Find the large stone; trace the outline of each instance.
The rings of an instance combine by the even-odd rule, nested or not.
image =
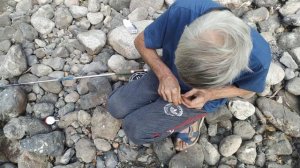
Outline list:
[[[293,60],[292,56],[287,52],[284,52],[281,58],[280,57],[280,62],[286,66],[287,67],[293,69],[297,69],[298,67],[297,63]]]
[[[222,121],[226,120],[230,120],[232,118],[232,114],[226,106],[221,106],[223,107],[220,107],[217,111],[212,113],[208,113],[208,114],[205,119],[208,124],[215,124]]]
[[[111,145],[108,141],[103,139],[100,139],[96,138],[98,139],[94,139],[94,143],[97,149],[101,151],[106,152],[110,150],[111,150]]]
[[[279,83],[284,79],[285,73],[283,69],[284,68],[282,68],[277,64],[272,62],[270,65],[268,73],[266,79],[266,84],[269,85],[274,85]]]
[[[148,17],[148,13],[147,8],[143,7],[138,7],[140,8],[137,8],[128,15],[129,20],[133,22],[144,20]]]
[[[282,131],[287,134],[294,137],[300,137],[300,122],[299,124],[300,117],[297,113],[293,112],[291,112],[288,108],[281,104],[273,100],[267,98],[261,97],[262,98],[257,99],[256,103],[258,107],[263,113],[266,117],[268,121],[274,125],[274,126]]]
[[[278,0],[254,0],[255,4],[261,7],[263,6],[264,7],[270,7],[275,6],[278,2]]]
[[[82,6],[73,5],[69,8],[71,13],[73,17],[73,18],[77,19],[83,17],[87,15],[88,11],[88,9],[86,7]]]
[[[255,163],[257,154],[256,149],[256,144],[254,142],[248,141],[250,142],[246,142],[244,145],[243,144],[237,152],[237,156],[238,160],[246,164],[250,164],[253,165]]]
[[[73,5],[79,5],[79,0],[64,0],[64,4],[68,7],[72,6]]]
[[[49,66],[55,70],[58,71],[63,70],[64,64],[65,66],[65,61],[64,59],[59,57],[54,57],[56,58],[43,59],[42,63]]]
[[[260,22],[266,20],[269,16],[269,12],[267,8],[263,7],[253,10],[251,10],[244,15],[244,19],[249,22],[254,22],[252,23]]]
[[[163,6],[164,2],[164,0],[154,0],[150,1],[146,0],[131,0],[130,5],[130,11],[132,11],[139,7],[145,7],[147,8],[151,7],[156,10],[160,10]]]
[[[35,64],[33,65],[32,65],[31,69],[31,73],[35,75],[40,77],[42,76],[46,76],[52,72],[54,71],[48,66],[43,64]]]
[[[283,104],[288,107],[291,108],[292,111],[298,112],[299,115],[300,113],[300,96],[297,96],[290,93],[285,90],[282,90],[278,92],[278,96],[282,97],[283,100]]]
[[[16,12],[21,13],[27,13],[31,10],[33,5],[32,0],[21,0],[21,2],[20,0],[16,6]]]
[[[94,144],[88,139],[82,138],[75,144],[76,156],[76,157],[80,159],[84,162],[88,163],[92,162],[96,155],[96,148]]]
[[[286,90],[291,93],[297,96],[299,96],[300,94],[300,86],[299,88],[300,84],[300,77],[295,77],[297,78],[294,78],[288,81],[286,85]]]
[[[237,135],[239,135],[243,138],[241,139],[247,140],[252,139],[253,135],[254,137],[255,131],[254,129],[249,122],[245,121],[236,121],[234,124],[234,128],[233,133]]]
[[[240,147],[242,142],[242,138],[240,136],[236,135],[232,135],[225,137],[220,143],[219,150],[220,154],[221,154],[226,157],[228,157],[232,155],[237,152]]]
[[[81,42],[79,43],[83,44],[87,52],[91,55],[98,54],[101,50],[105,44],[106,42],[106,36],[104,32],[100,30],[89,30],[91,31],[80,33],[78,34],[77,39]]]
[[[47,117],[48,116],[49,116],[53,115],[54,111],[54,105],[50,103],[38,103],[33,106],[33,110],[35,117],[43,119]]]
[[[292,32],[290,33],[285,33],[280,36],[278,42],[279,46],[284,49],[290,49],[298,47],[300,47],[300,33]]]
[[[96,25],[102,22],[102,21],[104,17],[104,15],[100,12],[96,12],[98,13],[89,13],[87,14],[87,18],[91,24]]]
[[[186,152],[181,152],[177,154],[170,160],[169,165],[170,168],[175,168],[192,167],[202,167],[204,159],[204,155],[203,154],[201,145],[197,144],[196,144],[192,147],[187,149]]]
[[[174,145],[171,139],[170,138],[166,138],[165,140],[159,142],[153,143],[153,149],[157,156],[160,162],[165,164],[169,163],[170,160],[176,153]]]
[[[113,48],[115,50],[121,55],[124,56],[129,59],[136,59],[140,58],[140,55],[136,49],[134,45],[134,41],[137,35],[138,34],[130,34],[127,29],[123,26],[120,26],[111,31],[108,36],[108,41],[109,43]],[[139,32],[141,32],[153,21],[147,20],[143,20],[145,21],[134,22],[134,24],[137,28]]]
[[[129,8],[129,7],[131,0],[109,0],[109,5],[113,8],[118,11],[122,10],[124,8]]]
[[[52,132],[47,134],[40,134],[27,138],[21,140],[20,143],[21,149],[25,151],[33,152],[37,154],[43,155],[58,156],[63,154],[64,150],[64,145],[65,137],[63,132],[57,131]]]
[[[300,26],[300,12],[297,12],[297,14],[293,14],[291,15],[285,16],[283,20],[284,22],[285,23],[289,25],[296,26]]]
[[[128,72],[133,69],[138,69],[139,67],[139,63],[137,63],[137,62],[133,60],[127,61],[123,56],[119,55],[113,55],[108,61],[108,67],[112,70],[117,73]]]
[[[13,36],[14,41],[20,43],[25,43],[27,41],[32,41],[38,37],[38,32],[30,25],[26,23],[22,22],[21,23],[15,24],[14,27],[16,30],[16,31]]]
[[[47,156],[39,155],[34,153],[28,152],[23,152],[18,161],[18,168],[48,168],[48,164],[51,164],[48,162],[48,158]]]
[[[12,118],[18,117],[20,115],[25,112],[27,102],[27,98],[26,95],[22,89],[18,87],[9,87],[1,92],[0,95],[0,121],[7,121]]]
[[[73,20],[73,18],[71,14],[67,8],[59,7],[61,8],[57,8],[57,10],[55,12],[55,24],[57,28],[64,28],[62,29],[66,28],[71,25],[71,24]]]
[[[109,140],[113,140],[115,137],[121,126],[121,121],[114,118],[104,109],[102,107],[98,107],[94,110],[93,114],[91,124],[92,122],[92,127],[91,127],[93,139],[99,138],[103,138]]]
[[[204,159],[206,163],[212,166],[217,164],[220,158],[220,155],[217,149],[209,142],[208,141],[207,139],[203,138],[200,141],[201,146],[202,144],[202,150],[204,155]]]
[[[20,151],[20,146],[19,141],[15,140],[11,140],[5,137],[3,134],[2,129],[0,132],[0,157],[1,163],[3,159],[6,162],[11,161],[9,162],[17,163],[19,158],[22,153],[21,149]]]
[[[255,107],[250,103],[246,101],[238,100],[233,100],[228,103],[228,107],[229,109],[236,118],[240,120],[244,120],[246,119],[255,113]]]
[[[260,28],[261,32],[274,32],[280,27],[280,23],[278,15],[273,15],[268,18],[268,19],[258,23],[258,24]]]
[[[283,16],[285,16],[296,13],[300,8],[300,2],[298,1],[288,1],[285,5],[280,8],[279,11]]]
[[[20,45],[15,45],[11,47],[8,52],[7,55],[0,55],[0,60],[2,60],[0,64],[0,77],[5,79],[15,77],[20,75],[25,71],[27,70],[27,61],[22,49]]]
[[[49,19],[44,17],[31,17],[31,23],[33,26],[39,33],[43,34],[47,34],[51,33],[54,27],[55,27],[55,23]]]
[[[292,48],[291,53],[294,59],[300,67],[300,47],[298,47],[293,49]]]
[[[5,53],[8,52],[9,48],[10,50],[11,44],[10,40],[3,40],[5,41],[1,41],[0,44],[0,53],[1,51]]]
[[[91,12],[98,12],[100,10],[101,6],[101,0],[88,0],[88,11]]]
[[[6,137],[10,139],[22,139],[25,135],[32,136],[42,133],[47,133],[51,131],[50,127],[49,127],[44,123],[40,120],[36,119],[37,118],[25,117],[21,116],[21,117],[11,119],[4,127],[3,130]]]
[[[45,90],[45,91],[56,94],[60,93],[62,90],[62,84],[58,81],[54,81],[56,82],[48,82],[40,83],[39,86]],[[38,80],[49,80],[54,78],[48,77],[43,77]]]
[[[292,146],[284,133],[280,132],[276,132],[268,136],[270,137],[266,139],[265,138],[264,143],[266,147],[266,154],[269,155],[291,155],[293,151],[293,147]]]

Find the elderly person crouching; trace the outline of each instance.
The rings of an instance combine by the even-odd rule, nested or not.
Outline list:
[[[201,119],[208,113],[213,112],[225,104],[228,98],[238,96],[242,97],[263,91],[266,77],[269,68],[271,57],[269,46],[256,30],[252,29],[240,19],[219,4],[210,0],[177,0],[169,9],[137,36],[134,44],[144,60],[153,70],[140,79],[129,83],[114,91],[109,98],[108,107],[112,116],[123,120],[123,129],[130,140],[137,144],[149,143],[159,141],[171,135],[175,135],[176,141],[176,149],[180,151],[185,149],[196,143],[199,137],[199,130],[201,126]],[[163,48],[163,55],[160,59],[155,50],[159,48]]]

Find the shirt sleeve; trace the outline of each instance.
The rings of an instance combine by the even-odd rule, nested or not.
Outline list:
[[[268,73],[268,69],[264,68],[264,67],[260,65],[251,70],[253,71],[252,72],[248,72],[242,73],[238,79],[234,81],[234,83],[233,84],[239,88],[255,92],[259,93],[263,91],[265,87],[266,77]]]

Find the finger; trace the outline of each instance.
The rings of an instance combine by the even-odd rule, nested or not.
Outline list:
[[[172,95],[171,91],[167,90],[164,91],[166,92],[164,92],[167,98],[167,101],[170,103],[172,103]]]
[[[178,105],[179,103],[179,95],[178,97],[179,94],[177,90],[178,89],[174,89],[174,91],[173,89],[171,93],[172,95],[172,100],[174,105]]]
[[[166,94],[165,95],[164,87],[162,85],[161,92],[162,96],[165,101],[168,101]]]
[[[184,97],[182,97],[182,102],[186,107],[191,108],[190,103],[191,101],[188,99]]]
[[[190,97],[196,94],[197,92],[197,90],[195,89],[193,89],[188,92],[186,92],[183,96],[188,98],[189,97]]]

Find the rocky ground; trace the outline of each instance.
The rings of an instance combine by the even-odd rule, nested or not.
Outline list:
[[[60,168],[105,167],[109,168],[122,167],[165,167],[178,168],[187,167],[191,168],[208,167],[228,168],[232,167],[245,168],[263,167],[272,168],[300,168],[299,153],[300,122],[300,77],[299,73],[300,57],[300,0],[221,0],[219,1],[232,9],[234,13],[260,32],[271,45],[273,59],[267,79],[265,91],[248,100],[232,99],[227,106],[208,116],[201,131],[202,135],[197,144],[185,152],[176,153],[171,138],[159,143],[136,146],[129,141],[121,127],[121,122],[111,117],[106,110],[106,99],[110,92],[125,83],[123,78],[95,78],[70,81],[36,84],[32,86],[1,88],[0,96],[0,168],[46,168],[51,167]],[[61,77],[69,75],[91,75],[106,72],[118,72],[145,67],[133,44],[135,36],[128,33],[121,23],[124,18],[132,20],[140,31],[163,13],[173,1],[168,0],[29,0],[0,0],[0,68],[1,84],[27,82]],[[45,125],[44,120],[47,116],[56,116],[60,121],[51,126]]]

